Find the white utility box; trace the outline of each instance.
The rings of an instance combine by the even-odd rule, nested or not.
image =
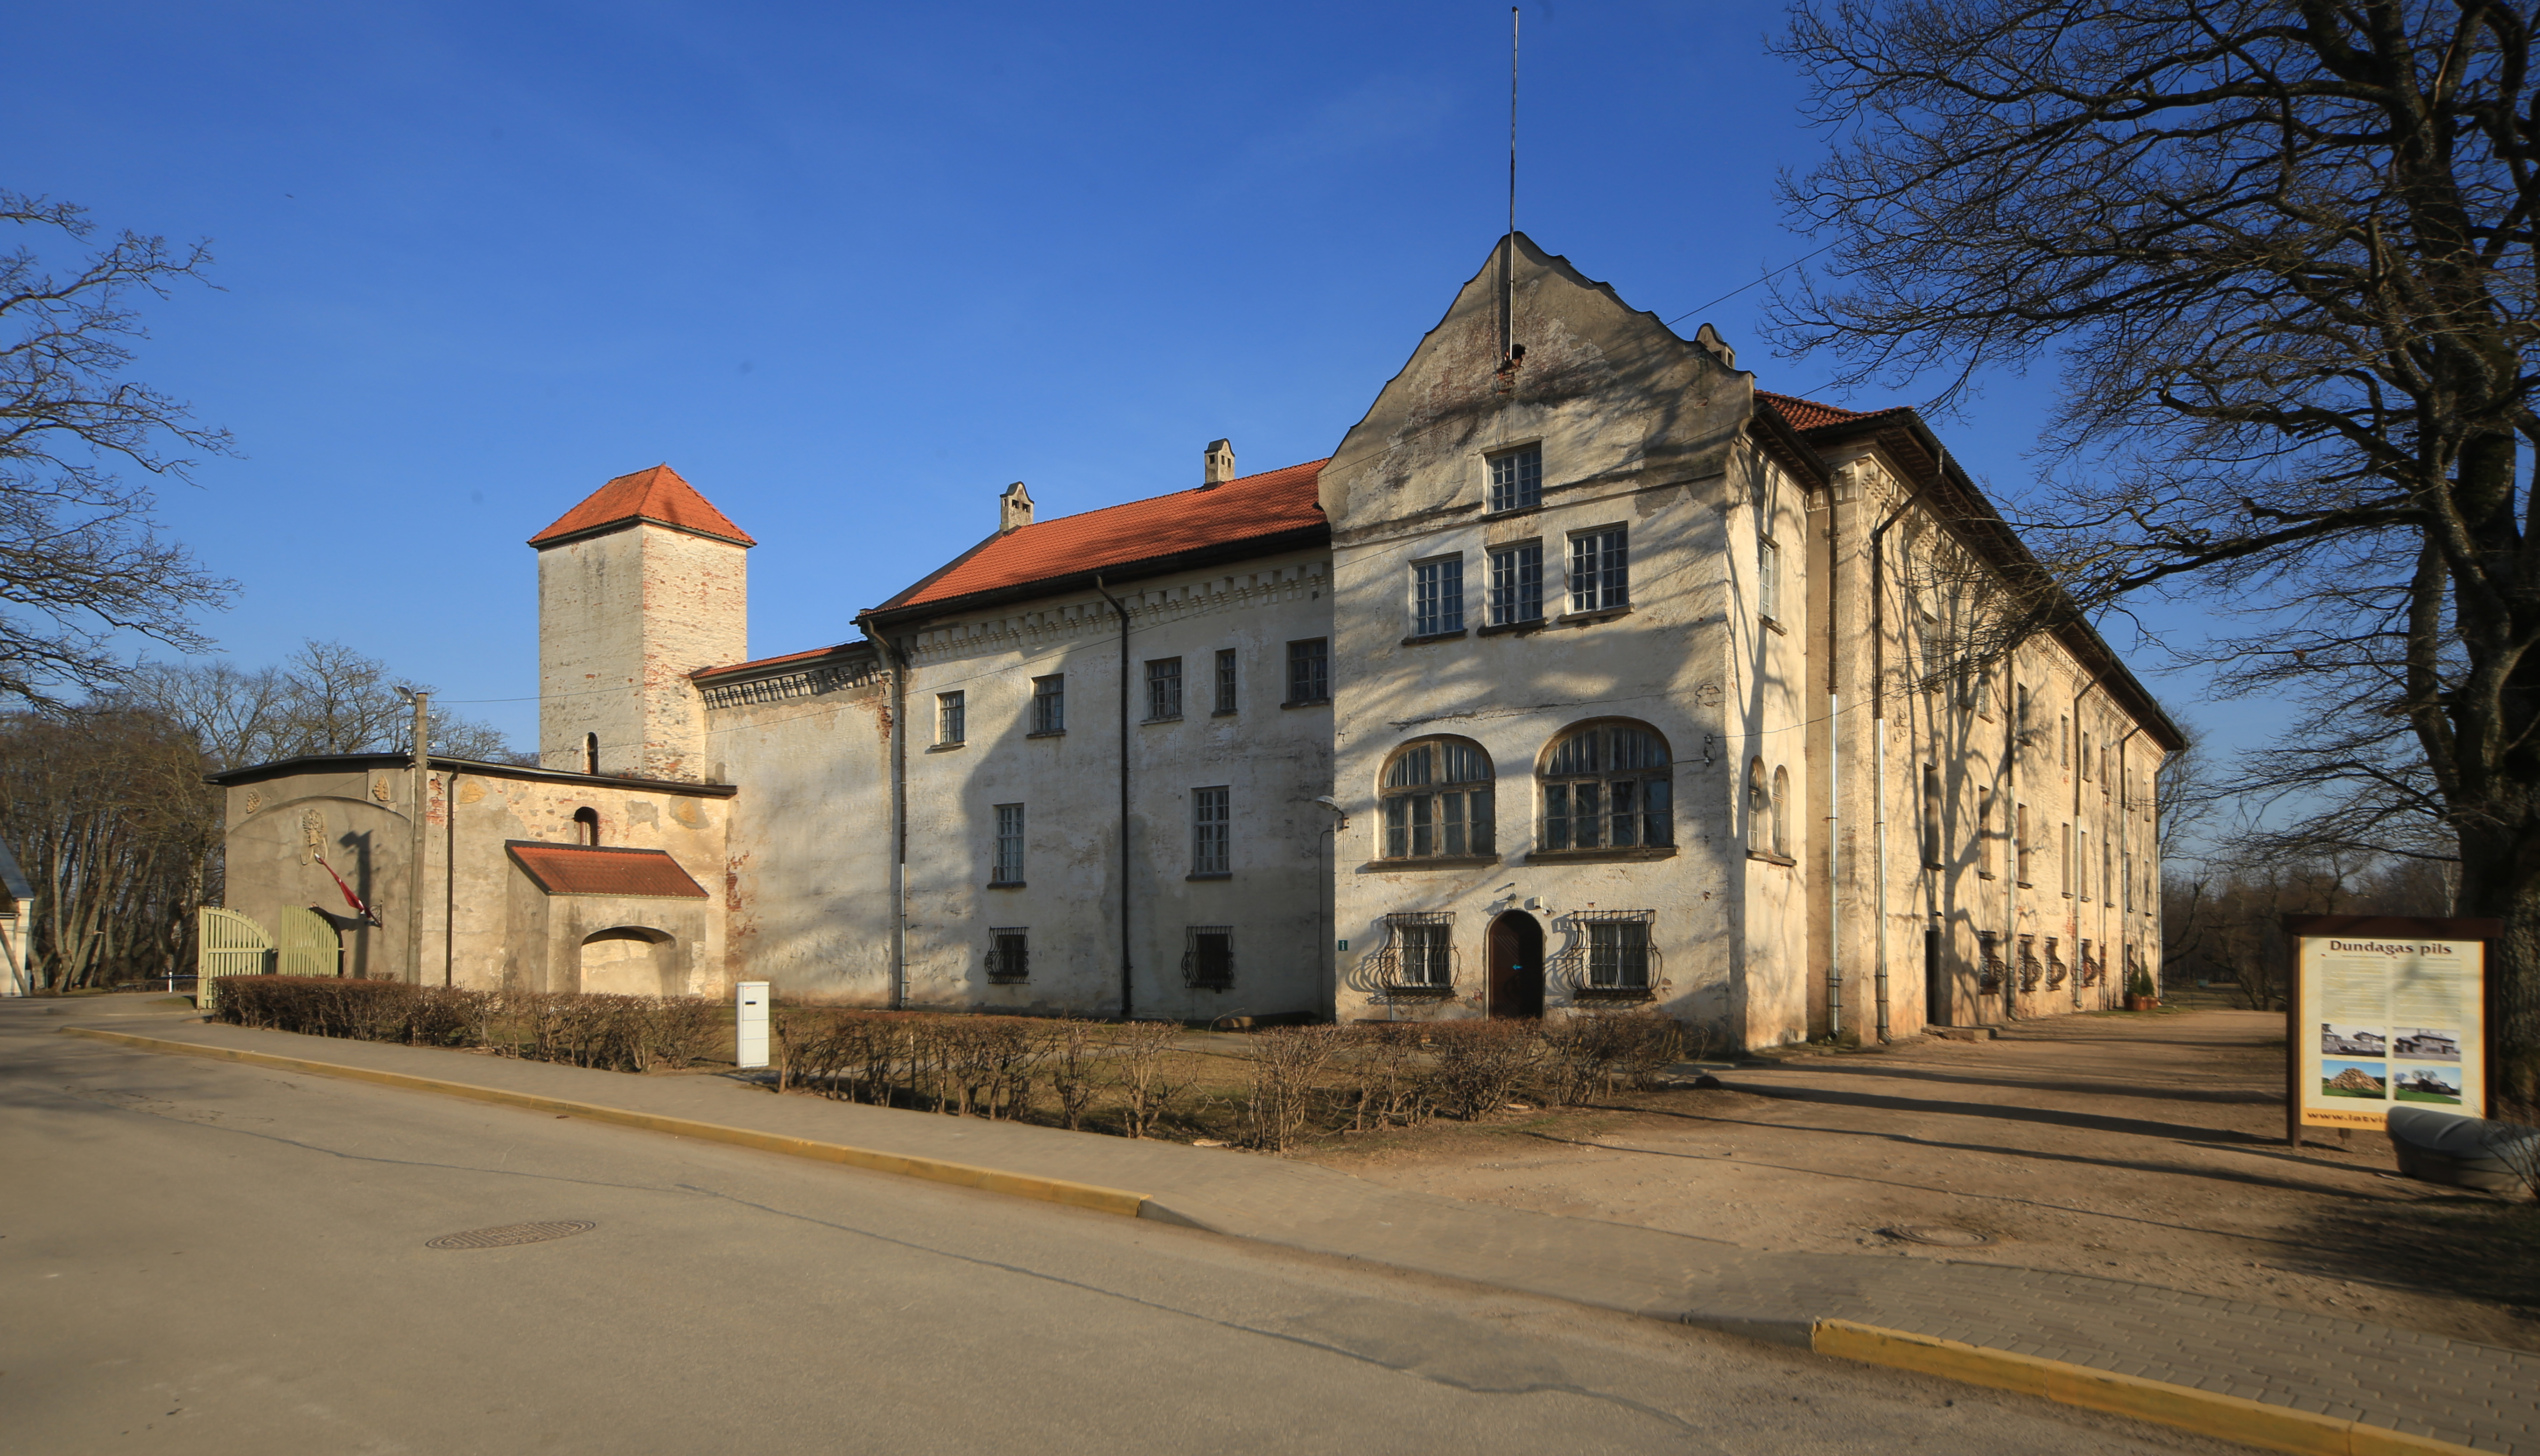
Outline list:
[[[766,1068],[769,1064],[769,1006],[768,982],[743,982],[737,985],[737,1066],[741,1069]]]

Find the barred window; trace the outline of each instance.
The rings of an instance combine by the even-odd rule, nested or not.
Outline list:
[[[1451,990],[1454,980],[1454,952],[1452,938],[1452,912],[1395,912],[1383,917],[1388,938],[1368,964],[1381,985],[1392,991],[1446,992]]]
[[[1496,513],[1525,509],[1540,505],[1542,470],[1541,446],[1533,445],[1488,456],[1491,475],[1489,511]]]
[[[1413,635],[1425,636],[1465,630],[1461,555],[1413,564]]]
[[[1627,531],[1621,527],[1570,536],[1570,611],[1587,612],[1624,607],[1629,604]]]
[[[1182,687],[1181,659],[1175,658],[1149,660],[1146,664],[1148,699],[1147,722],[1177,720],[1182,717]]]
[[[1232,928],[1228,926],[1195,926],[1186,928],[1186,947],[1183,960],[1185,986],[1197,989],[1224,990],[1232,988],[1235,968],[1232,944]]]
[[[1329,701],[1328,639],[1313,639],[1288,643],[1288,704],[1299,705]]]
[[[1644,920],[1592,922],[1586,927],[1588,938],[1588,986],[1593,989],[1645,990],[1650,986],[1649,966],[1650,958],[1649,924]]]
[[[1576,728],[1555,742],[1540,772],[1543,817],[1539,847],[1548,851],[1672,846],[1670,755],[1662,737],[1644,725],[1608,722]]]
[[[1064,675],[1049,675],[1032,679],[1033,691],[1030,732],[1035,733],[1056,733],[1065,731],[1064,689]]]
[[[1494,850],[1492,789],[1493,765],[1481,745],[1459,737],[1421,740],[1397,750],[1385,768],[1381,791],[1384,812],[1383,859],[1410,859],[1493,854]]]
[[[1219,650],[1215,656],[1215,692],[1214,711],[1219,714],[1232,714],[1237,710],[1237,654],[1235,649]]]
[[[1541,621],[1543,614],[1542,589],[1542,546],[1538,540],[1493,552],[1490,557],[1490,619],[1493,626]]]
[[[996,835],[991,884],[1019,884],[1024,881],[1024,806],[1020,803],[994,805]]]
[[[1225,874],[1231,872],[1231,789],[1222,786],[1193,789],[1193,840],[1192,874]]]
[[[1028,949],[1027,927],[992,928],[990,935],[990,944],[985,963],[988,979],[993,982],[1021,982],[1028,979]]]
[[[939,694],[939,744],[956,744],[965,741],[966,731],[965,695],[961,690]]]

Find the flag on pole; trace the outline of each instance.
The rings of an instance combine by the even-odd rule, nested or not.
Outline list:
[[[317,856],[316,860],[333,878],[347,903],[358,912],[361,919],[374,927],[384,928],[384,924],[373,910],[361,900],[343,879],[321,856]]]

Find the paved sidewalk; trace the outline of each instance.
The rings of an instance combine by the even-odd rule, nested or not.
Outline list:
[[[94,1015],[67,1006],[61,1023],[392,1073],[1137,1192],[1148,1198],[1141,1213],[1224,1234],[1803,1346],[1818,1321],[1845,1320],[2199,1389],[2492,1451],[2540,1456],[2540,1355],[2154,1286],[1981,1263],[1872,1256],[1771,1254],[1650,1228],[1530,1213],[1388,1189],[1331,1170],[1265,1156],[788,1096],[729,1075],[637,1076],[448,1051],[326,1039],[202,1023],[187,1015]]]

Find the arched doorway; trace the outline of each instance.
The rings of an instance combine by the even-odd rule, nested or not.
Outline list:
[[[673,993],[673,968],[670,962],[674,940],[665,933],[641,928],[623,927],[600,931],[585,938],[580,948],[578,989],[587,994],[658,996]]]
[[[1513,910],[1495,918],[1488,932],[1488,1013],[1495,1018],[1540,1018],[1544,1010],[1543,928],[1530,914]]]

